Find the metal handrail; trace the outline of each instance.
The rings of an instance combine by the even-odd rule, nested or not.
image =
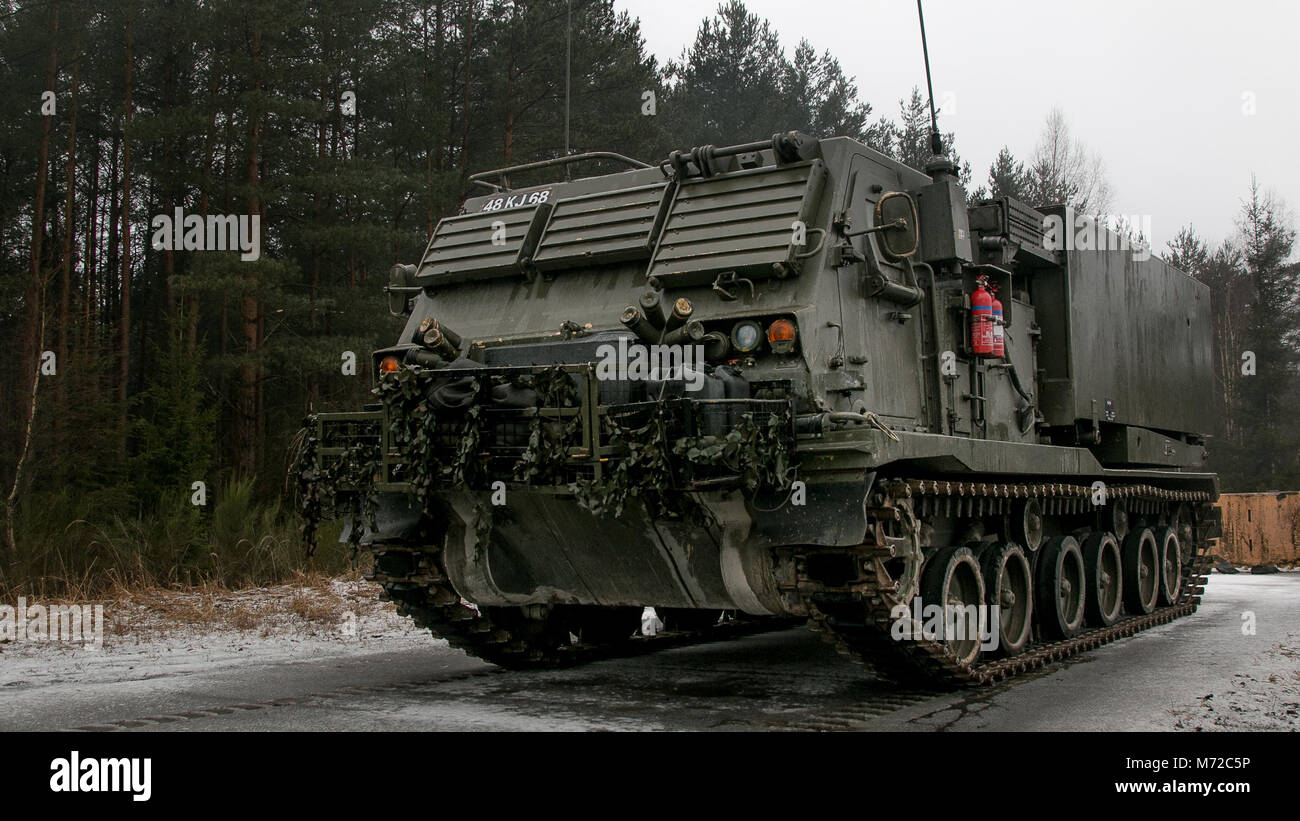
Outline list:
[[[633,168],[652,168],[649,164],[614,152],[604,151],[595,151],[576,154],[477,173],[467,178],[471,184],[483,185],[494,191],[503,191],[510,190],[506,178],[507,174],[533,170],[546,167],[567,165],[583,161],[604,159],[623,163]],[[487,178],[500,177],[502,184],[488,182]]]

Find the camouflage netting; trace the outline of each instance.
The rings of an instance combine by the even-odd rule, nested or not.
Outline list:
[[[460,373],[455,366],[437,371],[404,368],[383,378],[374,392],[384,405],[390,448],[401,454],[404,468],[401,478],[427,509],[432,493],[457,487],[489,492],[494,481],[507,479],[525,485],[566,485],[579,505],[598,516],[619,517],[630,499],[640,499],[654,518],[685,518],[707,525],[707,515],[690,491],[691,482],[702,478],[741,487],[749,494],[789,490],[795,473],[790,451],[790,411],[739,412],[727,433],[719,435],[690,435],[685,431],[702,429],[698,419],[684,426],[682,415],[700,413],[690,402],[646,403],[634,414],[603,416],[602,441],[622,454],[604,463],[600,479],[580,469],[582,462],[571,459],[571,449],[582,445],[579,393],[570,374],[558,367],[510,375]],[[376,499],[375,481],[382,481],[379,446],[371,441],[352,441],[340,456],[320,456],[314,415],[300,436],[291,476],[296,476],[304,540],[309,550],[314,549],[317,522],[339,516],[373,525]],[[493,410],[542,408],[524,422],[522,415],[506,433],[484,423]],[[491,511],[483,510],[475,526],[483,538],[491,524]],[[348,534],[355,548],[363,528],[355,525]]]
[[[374,443],[360,439],[349,444],[343,454],[335,459],[321,459],[318,453],[316,417],[310,415],[298,434],[291,450],[290,490],[303,521],[300,531],[308,556],[314,555],[317,545],[317,531],[320,522],[342,517],[354,523],[366,522],[374,527],[376,503],[374,482],[379,473],[380,460],[379,447]],[[355,549],[359,544],[362,528],[354,525],[349,532],[349,544]]]
[[[790,487],[793,476],[786,433],[790,426],[789,414],[768,413],[765,421],[756,421],[754,413],[745,413],[726,435],[691,435],[672,437],[669,405],[657,405],[646,425],[630,429],[612,422],[608,443],[627,452],[601,480],[580,479],[568,485],[581,506],[599,515],[620,516],[628,497],[642,497],[654,517],[675,518],[682,511],[696,513],[698,508],[682,489],[693,474],[705,473],[712,477],[734,477],[750,494],[763,490],[783,491]]]

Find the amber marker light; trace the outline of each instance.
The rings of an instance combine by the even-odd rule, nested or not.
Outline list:
[[[778,319],[771,324],[767,331],[767,338],[772,351],[779,354],[788,353],[793,350],[796,334],[795,325],[788,319]]]

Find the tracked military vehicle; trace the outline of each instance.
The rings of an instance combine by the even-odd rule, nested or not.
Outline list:
[[[561,664],[667,641],[706,638],[779,619],[806,619],[840,649],[890,674],[961,684],[993,681],[1193,612],[1200,597],[1207,547],[1216,534],[1216,477],[1204,470],[1211,386],[1207,287],[1104,229],[1074,246],[1079,220],[1063,208],[1042,212],[1009,197],[970,204],[949,160],[936,156],[922,174],[850,138],[816,139],[790,131],[747,144],[677,151],[654,167],[611,154],[582,155],[475,175],[485,191],[438,224],[420,260],[393,268],[387,290],[391,311],[409,317],[395,345],[373,353],[378,401],[363,411],[314,415],[301,478],[316,517],[339,510],[350,522],[344,536],[374,554],[374,578],[402,611],[464,650],[509,667]],[[988,615],[989,642],[967,631],[923,629],[921,604]],[[563,181],[577,162],[620,162],[627,170]],[[653,639],[634,635],[644,606],[654,606],[667,631]],[[514,188],[511,178],[548,172],[558,181]]]

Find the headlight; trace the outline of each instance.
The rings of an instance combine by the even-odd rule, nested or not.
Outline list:
[[[380,374],[388,374],[397,372],[400,367],[400,362],[398,358],[389,354],[381,359],[379,365]]]
[[[746,320],[737,323],[733,328],[731,334],[732,345],[738,352],[747,353],[756,349],[761,341],[762,334],[761,329],[757,322]]]

